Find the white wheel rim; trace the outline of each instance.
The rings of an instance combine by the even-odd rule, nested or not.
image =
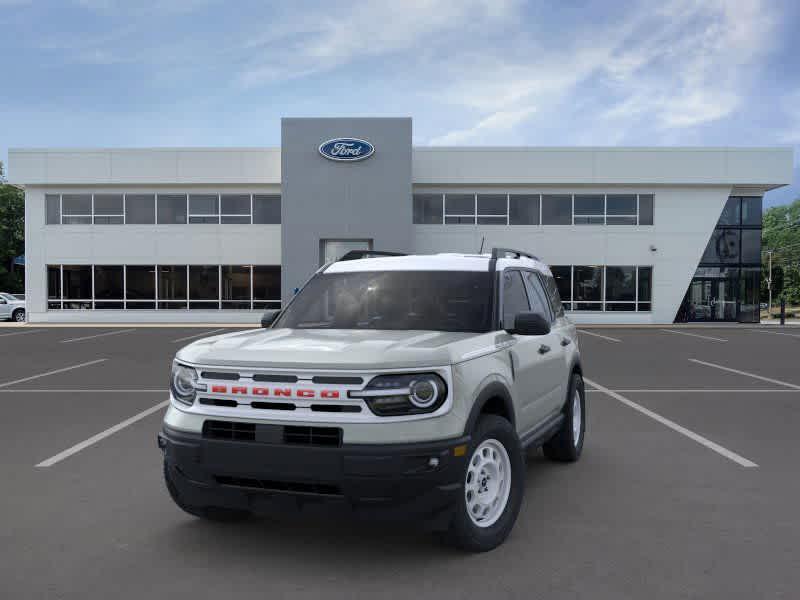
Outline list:
[[[488,439],[483,442],[475,449],[468,464],[465,481],[465,497],[467,513],[474,524],[483,528],[493,525],[502,515],[507,504],[510,493],[511,477],[511,466],[509,456],[503,445],[495,439]]]
[[[573,442],[576,446],[579,444],[582,420],[581,401],[580,393],[577,389],[574,393],[572,409],[572,418]]]

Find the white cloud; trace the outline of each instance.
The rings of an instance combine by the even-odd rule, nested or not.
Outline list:
[[[483,132],[489,132],[493,133],[509,131],[529,118],[537,110],[533,107],[529,107],[518,110],[496,112],[481,120],[474,126],[468,129],[456,130],[430,140],[430,144],[435,145],[456,145],[480,136]]]

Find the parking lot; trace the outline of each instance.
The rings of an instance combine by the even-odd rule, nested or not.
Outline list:
[[[202,522],[175,508],[163,486],[156,437],[167,396],[168,371],[173,354],[182,345],[222,327],[26,327],[0,328],[0,552],[0,598],[75,598],[73,599],[286,597],[319,598],[693,598],[797,598],[800,593],[800,479],[798,475],[800,415],[800,328],[583,328],[580,335],[588,394],[587,436],[582,461],[571,465],[549,463],[538,453],[529,454],[525,500],[515,529],[505,544],[489,554],[467,555],[442,545],[430,535],[404,527],[324,519],[324,515],[292,515],[231,525]]]

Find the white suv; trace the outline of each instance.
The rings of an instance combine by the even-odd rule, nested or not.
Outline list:
[[[446,532],[456,545],[476,552],[494,548],[508,536],[518,515],[525,486],[524,449],[542,446],[547,457],[560,461],[577,461],[582,451],[585,427],[585,400],[576,330],[565,315],[550,269],[533,256],[514,250],[494,249],[491,255],[382,256],[338,261],[320,269],[283,310],[266,313],[261,329],[222,335],[193,342],[179,351],[172,366],[171,401],[159,438],[167,487],[177,506],[198,517],[230,520],[270,512],[281,506],[325,502],[365,514],[422,520]]]
[[[7,293],[0,293],[0,319],[6,319],[18,322],[25,322],[25,300],[20,300],[17,297]]]

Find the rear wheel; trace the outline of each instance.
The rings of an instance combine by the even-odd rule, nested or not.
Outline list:
[[[524,474],[522,450],[517,436],[509,421],[497,416],[485,415],[479,420],[470,445],[469,458],[463,473],[463,493],[459,498],[448,533],[449,541],[460,548],[474,552],[488,551],[500,545],[510,533],[519,512],[524,490]]]
[[[170,469],[166,461],[163,462],[163,470],[166,487],[174,503],[185,512],[193,516],[209,520],[226,522],[239,521],[244,520],[252,516],[250,512],[242,510],[232,509],[223,507],[207,506],[198,507],[187,504],[181,496],[172,479]]]
[[[12,316],[12,320],[16,322],[24,322],[25,320],[25,310],[23,309],[17,309],[13,312]]]
[[[585,435],[585,393],[582,377],[577,373],[573,373],[571,377],[568,395],[563,411],[565,418],[559,431],[547,442],[543,446],[544,455],[552,460],[564,462],[573,462],[578,460],[581,454]]]

